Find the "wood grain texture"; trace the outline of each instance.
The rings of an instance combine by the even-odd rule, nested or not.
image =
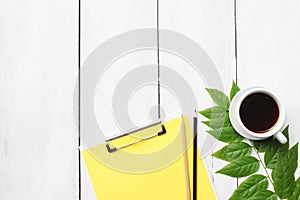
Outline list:
[[[233,1],[223,1],[191,0],[184,1],[174,0],[159,1],[160,29],[167,29],[182,34],[192,40],[204,49],[215,65],[217,70],[220,75],[223,86],[220,90],[229,91],[231,85],[231,81],[235,79],[235,71],[234,28],[234,6]],[[171,53],[162,52],[160,60],[161,64],[169,67],[185,78],[186,82],[190,85],[197,99],[198,109],[201,110],[213,105],[208,95],[205,90],[205,87],[214,87],[212,83],[208,84],[205,77],[200,77],[189,63],[185,62],[177,56]],[[210,146],[210,152],[203,152],[207,169],[215,188],[218,199],[228,199],[232,192],[236,187],[236,180],[214,173],[219,169],[224,166],[225,163],[208,155],[225,144],[218,143],[213,138],[211,143],[205,143],[207,135],[205,132],[208,128],[199,123],[199,138],[200,150],[205,146]],[[181,114],[182,110],[180,103],[176,102],[176,98],[165,90],[162,90],[161,97],[162,106],[168,111],[168,115],[166,119],[170,119]],[[167,78],[168,74],[162,74],[162,80]],[[163,37],[159,40],[163,43]],[[173,101],[173,107],[169,107]],[[223,186],[226,182],[226,187]]]
[[[77,61],[77,38],[78,2],[71,0],[56,0],[40,1],[36,0],[28,1],[12,0],[8,1],[0,1],[0,139],[0,200],[9,200],[27,199],[36,200],[53,200],[78,199],[78,156],[77,129],[74,122],[73,103],[73,96],[74,86],[78,70]]]
[[[289,1],[277,0],[273,1],[269,0],[267,1],[248,0],[244,1],[238,1],[237,7],[238,25],[238,53],[239,57],[238,68],[238,79],[241,87],[243,88],[255,85],[264,86],[269,88],[275,92],[282,100],[286,109],[286,124],[290,124],[290,134],[291,146],[300,140],[300,135],[298,134],[300,127],[299,119],[300,117],[300,108],[299,104],[300,98],[300,91],[297,87],[300,85],[299,72],[300,59],[299,61],[300,43],[299,37],[300,33],[300,15],[299,11],[300,7],[300,2],[296,0]],[[298,168],[297,175],[299,176],[300,173]]]

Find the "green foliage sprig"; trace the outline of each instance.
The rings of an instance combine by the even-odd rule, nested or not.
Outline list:
[[[229,162],[226,166],[216,172],[225,175],[238,178],[247,177],[231,195],[230,200],[275,200],[279,199],[300,200],[300,177],[295,181],[295,172],[298,167],[298,143],[290,148],[289,143],[289,127],[287,126],[282,133],[287,137],[288,142],[282,146],[275,138],[270,138],[260,141],[249,140],[241,136],[235,131],[230,122],[228,110],[232,99],[240,90],[236,83],[233,81],[229,97],[221,91],[214,89],[206,89],[212,99],[217,105],[199,112],[201,114],[209,120],[201,122],[211,128],[207,132],[221,142],[228,144],[211,155],[222,160]],[[260,166],[264,169],[265,174],[256,174]],[[269,185],[273,186],[273,191],[268,190]]]

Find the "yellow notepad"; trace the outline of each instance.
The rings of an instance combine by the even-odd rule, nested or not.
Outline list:
[[[183,150],[181,134],[181,117],[180,117],[164,123],[167,131],[166,134],[134,145],[124,149],[120,152],[108,153],[104,144],[85,150],[82,152],[92,183],[98,200],[187,200],[186,181],[184,167]],[[198,200],[216,200],[214,191],[202,159],[198,159],[198,175],[197,190]],[[186,116],[184,118],[188,150],[188,157],[191,192],[192,194],[193,164],[193,144],[192,146],[193,132]],[[131,141],[136,138],[151,134],[155,131],[159,130],[159,126],[153,128],[141,131],[128,140]],[[198,150],[198,158],[200,158],[200,154]]]

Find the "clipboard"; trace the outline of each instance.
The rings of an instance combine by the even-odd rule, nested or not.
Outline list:
[[[166,134],[166,129],[164,125],[161,121],[157,121],[157,122],[152,123],[144,126],[140,128],[134,129],[130,131],[124,133],[120,135],[114,136],[106,139],[106,147],[108,152],[111,153],[115,152],[121,149],[125,148],[143,141],[147,140]],[[153,133],[150,135],[142,137],[134,136],[134,134],[136,134],[140,132],[146,132],[142,130],[148,129],[158,125],[162,126],[161,127],[161,131],[157,132],[158,133]],[[116,145],[112,147],[111,146],[109,143],[109,142],[118,140],[122,140],[122,139],[127,136],[131,136],[133,140],[134,137],[136,139],[132,141],[121,145],[117,146]]]
[[[82,151],[83,156],[98,200],[170,200],[186,200],[186,179],[184,171],[184,162],[181,135],[180,129],[181,125],[181,117],[163,123],[169,133],[158,138],[151,140],[141,142],[130,146],[112,154],[107,151],[105,143],[92,148]],[[198,172],[197,175],[198,182],[197,186],[198,200],[215,200],[216,197],[203,160],[197,159]],[[193,146],[191,141],[193,140],[193,132],[191,126],[187,117],[185,115],[184,120],[186,135],[189,173],[192,174],[193,168]],[[106,160],[98,159],[93,155],[98,153],[101,154],[104,158],[108,157],[114,161],[119,163],[114,165]],[[140,163],[138,159],[134,159],[134,157],[147,157],[144,163]],[[156,128],[152,126],[151,130],[144,130],[139,134],[143,135],[148,131],[152,132]],[[174,156],[167,164],[160,159],[166,159],[171,156]],[[154,163],[153,168],[142,170],[143,166],[150,166]],[[131,170],[132,166],[139,166],[137,171]],[[193,177],[191,176],[189,185],[192,186]],[[159,158],[148,155],[156,155],[160,154]],[[126,155],[133,155],[133,158],[126,157]],[[162,162],[156,166],[154,162]],[[198,158],[200,158],[200,153],[198,149]],[[160,127],[156,127],[158,131]],[[178,153],[177,157],[174,153]],[[192,188],[189,189],[193,193]]]

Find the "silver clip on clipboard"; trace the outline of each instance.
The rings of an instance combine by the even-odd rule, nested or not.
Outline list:
[[[128,132],[126,132],[120,135],[111,137],[106,140],[106,147],[108,152],[111,153],[115,152],[121,149],[132,145],[140,142],[146,140],[159,136],[163,135],[167,132],[165,127],[160,120],[156,122],[152,123],[136,129],[132,130]],[[123,137],[137,132],[154,126],[158,125],[161,124],[161,126],[162,130],[159,132],[149,136],[142,138],[138,140],[121,146],[115,147],[111,147],[109,143],[109,142]]]

